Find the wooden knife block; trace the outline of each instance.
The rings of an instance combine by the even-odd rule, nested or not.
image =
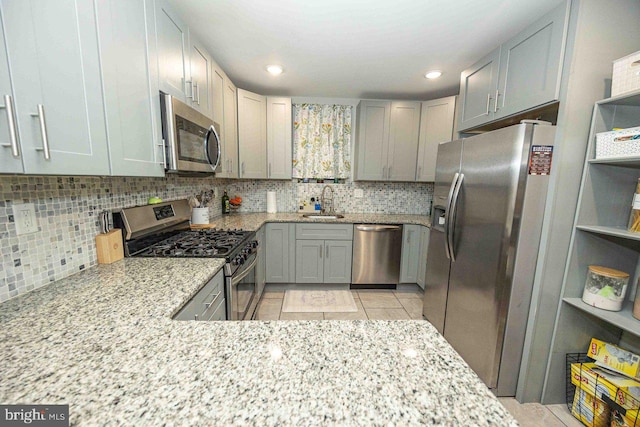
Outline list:
[[[95,239],[96,243],[97,257],[98,264],[110,264],[123,258],[124,256],[122,237],[121,229],[114,229],[106,233],[97,235]]]

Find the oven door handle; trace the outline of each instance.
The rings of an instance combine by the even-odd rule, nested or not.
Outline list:
[[[239,275],[235,277],[232,277],[231,285],[233,286],[236,285],[243,279],[247,276],[256,264],[257,262],[257,256],[256,256],[249,266],[247,266],[243,272]]]

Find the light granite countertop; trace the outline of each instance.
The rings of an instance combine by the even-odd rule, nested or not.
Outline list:
[[[428,321],[302,321],[188,322],[171,320],[172,315],[222,266],[219,259],[127,259],[96,267],[0,304],[1,342],[0,403],[25,403],[70,404],[70,425],[255,425],[260,426],[283,425],[435,425],[458,426],[518,425],[512,417]]]
[[[430,217],[426,215],[375,214],[344,213],[344,218],[327,220],[322,220],[305,218],[299,213],[241,213],[243,214],[230,213],[232,214],[215,217],[212,221],[217,228],[228,229],[258,230],[264,224],[270,222],[281,222],[290,223],[294,222],[307,223],[343,223],[354,224],[358,223],[375,224],[416,224],[431,227]]]

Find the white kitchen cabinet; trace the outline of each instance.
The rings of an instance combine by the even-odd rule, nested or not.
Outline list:
[[[191,69],[189,55],[190,51],[188,27],[178,14],[169,4],[167,0],[156,0],[157,7],[156,12],[156,26],[158,49],[159,86],[162,91],[175,97],[185,103],[193,99],[193,95],[190,74]]]
[[[190,64],[191,92],[190,105],[207,117],[213,117],[212,108],[212,103],[210,99],[210,93],[212,62],[211,57],[204,47],[190,33]]]
[[[2,97],[2,107],[0,107],[2,118],[0,118],[0,173],[21,173],[24,171],[22,161],[21,151],[18,138],[17,125],[15,117],[15,108],[14,95],[11,80],[7,52],[5,47],[4,28],[0,19],[0,97]]]
[[[417,283],[420,259],[421,234],[420,225],[406,224],[403,227],[403,238],[401,258],[401,264],[400,283]]]
[[[210,97],[212,106],[212,117],[215,123],[219,124],[219,137],[222,143],[220,147],[221,151],[221,159],[215,172],[217,177],[224,178],[228,177],[228,162],[226,156],[227,143],[226,138],[226,132],[224,118],[224,106],[225,80],[226,76],[223,70],[212,60],[211,67],[211,84],[210,82],[211,93]]]
[[[109,175],[109,161],[102,91],[95,2],[88,0],[72,0],[48,1],[22,0],[1,2],[7,50],[14,85],[15,105],[25,173],[34,174],[79,175]]]
[[[239,178],[239,158],[238,135],[238,119],[237,96],[237,87],[226,77],[224,89],[224,103],[225,155],[227,165],[227,172],[226,176],[229,178]]]
[[[239,176],[244,179],[253,178],[267,178],[267,143],[266,138],[267,128],[266,105],[266,97],[245,90],[237,89],[238,105],[238,137],[240,172]]]
[[[267,177],[271,179],[291,179],[292,173],[292,121],[291,98],[273,97],[267,97]]]
[[[420,114],[421,106],[420,102],[395,101],[363,101],[358,105],[357,156],[356,180],[401,181],[414,181],[416,172],[416,161],[420,124]]]
[[[157,48],[155,38],[153,16],[154,1],[150,0],[109,0],[97,2],[97,14],[105,108],[111,174],[123,176],[164,176],[163,145],[159,115],[160,109],[158,91]]]
[[[426,268],[428,252],[430,232],[430,228],[421,225],[420,230],[420,237],[421,235],[418,268],[417,284],[423,289],[425,288],[426,278]]]
[[[550,12],[461,73],[460,100],[461,104],[458,131],[463,131],[558,100],[566,35],[567,19],[567,5],[563,4]]]
[[[440,143],[450,141],[453,136],[453,132],[455,108],[456,96],[443,98],[429,101],[422,102],[420,125],[420,133],[416,176],[415,180],[421,182],[435,182],[436,161],[438,146]]]

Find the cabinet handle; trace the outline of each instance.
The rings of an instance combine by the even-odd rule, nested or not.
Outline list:
[[[48,139],[44,108],[43,104],[37,104],[38,113],[31,113],[31,117],[38,117],[40,126],[43,147],[34,149],[37,151],[43,151],[44,156],[45,160],[50,160],[50,148]]]
[[[194,84],[195,90],[196,102],[199,106],[200,104],[199,87],[198,83],[196,81]]]
[[[322,248],[319,252],[319,256],[321,260],[323,257],[323,251]]]
[[[385,179],[386,177],[386,166],[383,166],[382,171],[382,179]]]
[[[245,174],[245,163],[243,160],[242,164],[241,169],[242,167],[242,176],[246,175]]]
[[[233,171],[233,163],[231,159],[228,160],[229,164],[229,173],[232,173]]]
[[[496,90],[495,102],[494,107],[494,112],[495,114],[498,110],[498,106],[499,90]]]
[[[421,166],[418,166],[418,171],[417,176],[418,180],[421,176]]]
[[[4,147],[10,147],[12,152],[13,157],[18,158],[20,157],[20,151],[18,141],[17,127],[16,125],[14,109],[12,95],[4,95],[5,106],[0,106],[0,108],[5,108],[6,110],[9,132],[10,144],[3,144]]]
[[[388,169],[388,174],[387,179],[391,179],[391,174],[392,166],[389,166]]]
[[[485,115],[489,115],[490,111],[490,102],[492,98],[490,93],[488,93],[487,96],[486,112]]]
[[[329,246],[326,246],[326,256],[325,256],[328,260],[329,256]]]
[[[162,154],[162,158],[161,159],[158,163],[164,167],[166,165],[165,160],[166,162],[166,148],[165,141],[166,140],[162,139],[162,143],[158,144],[156,144],[160,147],[161,147]]]
[[[192,100],[193,101],[194,99],[194,95],[193,84],[192,80],[186,80],[185,82],[185,97]],[[191,95],[189,95],[186,93],[187,91],[187,87],[191,87]]]
[[[269,161],[268,166],[268,176],[270,179],[271,175],[271,164]]]

